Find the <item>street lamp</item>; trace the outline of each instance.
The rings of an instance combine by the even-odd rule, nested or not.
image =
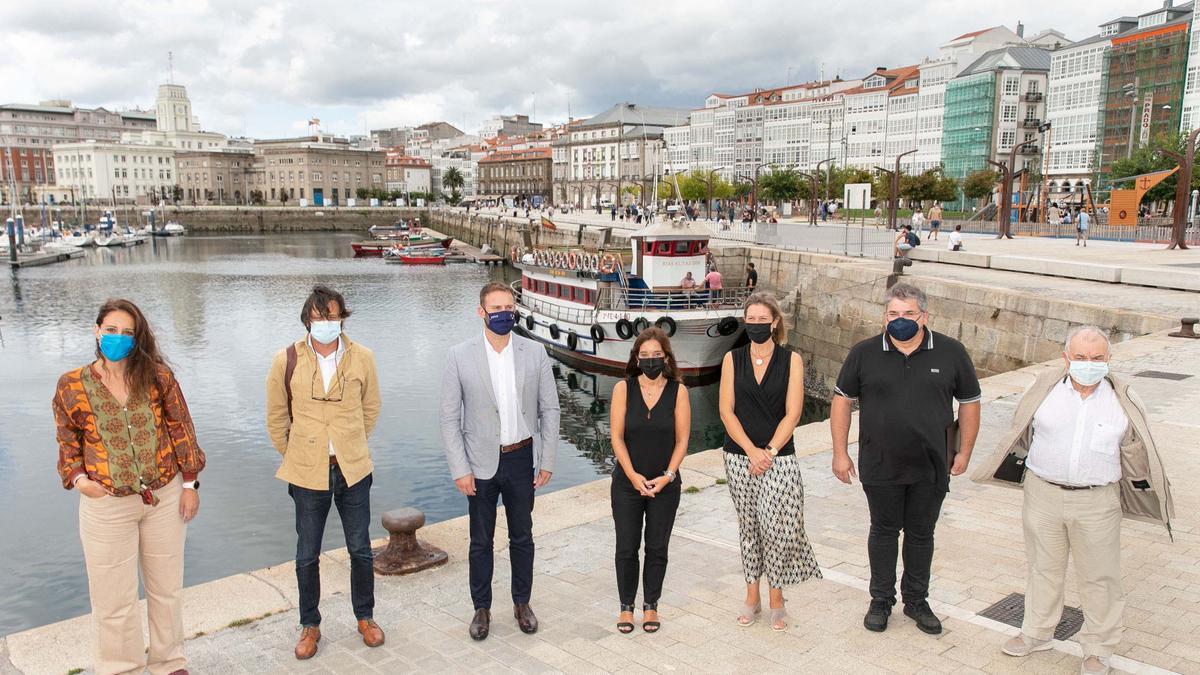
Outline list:
[[[758,182],[759,170],[763,167],[774,165],[770,161],[759,165],[754,168],[754,172],[752,190],[752,204],[755,215],[757,214],[758,200],[757,184]]]
[[[1008,163],[998,162],[989,159],[985,161],[1000,169],[1002,179],[1001,188],[1000,221],[997,238],[1013,238],[1010,229],[1011,207],[1011,193],[1016,154],[1021,147],[1039,142],[1035,140],[1030,140],[1015,144],[1010,150]]]
[[[1184,144],[1182,154],[1164,148],[1160,152],[1178,162],[1180,170],[1176,178],[1176,191],[1173,212],[1172,238],[1167,250],[1178,248],[1185,251],[1189,248],[1185,239],[1185,230],[1189,216],[1187,202],[1188,192],[1191,184],[1197,136],[1200,136],[1200,128],[1190,131]]]
[[[897,225],[897,215],[899,192],[899,184],[901,159],[906,156],[918,152],[917,148],[896,155],[894,166],[894,170],[891,170],[876,166],[876,170],[889,174],[890,179],[889,184],[889,191],[888,226],[890,230],[895,230]]]
[[[817,202],[819,200],[817,192],[818,188],[818,179],[821,173],[821,165],[833,161],[834,157],[828,157],[822,160],[817,163],[812,176],[813,186],[811,198],[812,204],[810,211],[810,224],[814,226],[817,224],[816,213]],[[826,191],[828,194],[828,177]]]
[[[1135,76],[1134,82],[1125,84],[1122,88],[1124,96],[1130,98],[1130,121],[1127,151],[1127,159],[1131,158],[1133,146],[1134,130],[1136,119],[1136,105],[1138,98],[1138,92],[1140,84],[1140,77]]]

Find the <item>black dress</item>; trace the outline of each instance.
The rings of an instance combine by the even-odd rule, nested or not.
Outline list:
[[[642,496],[634,487],[619,464],[614,469],[611,496],[616,539],[615,563],[620,601],[622,605],[633,605],[636,598],[639,580],[639,553],[644,533],[646,561],[642,571],[644,602],[654,604],[660,598],[667,565],[669,541],[681,493],[681,480],[679,475],[653,498]],[[626,379],[627,397],[624,439],[635,472],[652,481],[668,469],[675,445],[675,410],[680,383],[669,380],[653,409],[648,410],[636,377]]]
[[[776,346],[769,361],[761,383],[756,381],[751,359],[750,344],[731,351],[734,373],[734,412],[744,431],[756,448],[764,448],[769,443],[779,424],[786,415],[786,405],[791,369],[791,352],[782,346]],[[744,451],[727,433],[723,451],[744,456]],[[794,441],[790,439],[779,451],[778,456],[795,455]]]

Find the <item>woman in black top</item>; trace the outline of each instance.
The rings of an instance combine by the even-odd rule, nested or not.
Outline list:
[[[744,309],[745,328],[751,343],[727,353],[722,365],[718,410],[727,432],[724,457],[729,489],[739,520],[741,551],[747,587],[746,601],[737,623],[744,627],[754,623],[761,612],[760,577],[767,576],[772,629],[779,631],[787,629],[787,617],[784,607],[783,588],[821,575],[803,526],[803,485],[792,438],[803,409],[803,363],[801,357],[782,346],[787,338],[779,303],[767,293],[754,293],[747,299]]]
[[[616,461],[611,489],[611,501],[616,533],[616,571],[621,607],[617,627],[622,634],[633,632],[633,604],[637,595],[639,566],[638,553],[645,524],[645,563],[643,573],[644,616],[643,630],[654,633],[661,627],[656,609],[666,571],[669,541],[680,497],[680,483],[677,472],[687,450],[691,420],[690,405],[686,388],[680,383],[678,369],[666,334],[655,326],[641,332],[634,343],[626,370],[628,377],[614,386],[611,407],[611,441]]]

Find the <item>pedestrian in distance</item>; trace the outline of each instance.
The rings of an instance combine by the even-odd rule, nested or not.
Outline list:
[[[669,541],[680,499],[682,479],[679,475],[679,467],[687,452],[691,421],[690,402],[666,334],[656,326],[642,331],[635,340],[626,369],[626,379],[615,384],[611,400],[611,441],[616,462],[610,493],[616,536],[615,562],[620,609],[617,625],[619,632],[627,634],[634,630],[634,605],[638,587],[639,565],[638,552],[644,541],[645,559],[641,572],[643,579],[643,631],[656,633],[661,625],[657,609],[667,568]]]
[[[920,208],[915,209],[911,217],[911,231],[916,232],[919,236],[925,223],[925,217]]]
[[[726,432],[723,455],[729,491],[738,517],[741,555],[746,586],[746,599],[735,621],[744,628],[755,623],[762,611],[760,581],[767,577],[771,629],[783,632],[789,626],[783,589],[822,576],[804,528],[804,494],[800,465],[795,455],[793,434],[802,414],[804,398],[804,364],[800,355],[786,348],[787,331],[779,304],[771,294],[760,292],[750,295],[744,306],[745,329],[750,343],[729,352],[723,359],[719,395],[719,413]]]
[[[837,479],[848,485],[857,474],[847,446],[853,403],[859,403],[858,464],[870,514],[870,528],[867,545],[870,568],[870,603],[863,625],[874,633],[886,630],[896,592],[896,567],[900,531],[904,533],[903,550],[904,572],[900,584],[905,613],[926,633],[939,634],[943,627],[927,602],[934,547],[934,530],[951,477],[966,471],[980,426],[980,388],[972,361],[960,342],[928,328],[927,298],[922,290],[900,282],[888,290],[883,315],[884,332],[854,345],[847,355],[836,382],[830,420],[833,447],[832,470]],[[959,405],[956,424],[952,404],[956,399]]]
[[[965,249],[963,243],[962,228],[961,224],[956,224],[953,231],[949,234],[948,243],[948,250],[953,251],[964,251]]]
[[[1089,227],[1090,227],[1090,217],[1085,209],[1078,210],[1076,229],[1077,230],[1076,247],[1082,242],[1083,247],[1087,247]]]
[[[148,320],[132,301],[111,298],[100,308],[94,324],[95,360],[60,376],[52,401],[59,450],[57,468],[64,488],[79,491],[78,518],[95,633],[93,644],[93,671],[102,675],[136,672],[187,674],[182,616],[184,553],[187,526],[199,512],[198,476],[206,464],[180,384],[160,351]],[[145,591],[149,624],[149,647],[145,645],[138,601],[139,574]]]
[[[748,262],[746,270],[747,272],[746,287],[752,292],[757,289],[758,274],[756,270],[753,262]]]
[[[299,317],[308,334],[275,355],[266,381],[266,426],[272,443],[283,459],[275,477],[285,482],[294,504],[297,541],[295,562],[301,635],[293,653],[299,661],[316,655],[321,637],[319,604],[321,593],[320,558],[324,531],[331,506],[336,506],[350,559],[351,602],[359,633],[366,647],[379,647],[385,642],[384,632],[374,620],[374,575],[370,531],[370,492],[373,482],[373,469],[368,442],[380,415],[381,403],[376,365],[372,350],[349,339],[343,328],[351,313],[342,294],[329,287],[320,285],[314,287],[302,306]]]
[[[476,312],[483,325],[481,334],[451,348],[442,383],[440,426],[447,460],[456,488],[467,498],[470,530],[469,583],[474,612],[468,631],[473,640],[485,640],[490,632],[495,530],[498,500],[503,497],[509,543],[513,613],[518,629],[527,634],[536,633],[540,625],[530,605],[535,549],[531,523],[536,490],[548,484],[554,470],[559,428],[560,408],[549,356],[538,343],[511,333],[517,321],[515,296],[510,286],[494,281],[482,287]]]
[[[1063,612],[1067,558],[1072,557],[1085,622],[1078,638],[1083,653],[1082,674],[1109,673],[1114,650],[1119,646],[1123,632],[1124,594],[1122,586],[1120,529],[1123,517],[1161,524],[1170,532],[1174,506],[1165,469],[1151,432],[1146,408],[1126,379],[1110,372],[1111,348],[1106,333],[1093,325],[1072,329],[1063,346],[1063,364],[1042,374],[1017,404],[1013,419],[991,460],[972,476],[978,482],[1024,488],[1022,515],[1028,570],[1022,631],[1000,647],[1005,654],[1020,657],[1052,648],[1055,629]]]
[[[939,203],[935,203],[931,208],[928,215],[929,223],[929,238],[934,241],[938,240],[943,216],[943,211]]]
[[[906,224],[899,228],[898,232],[894,240],[894,257],[899,258],[908,258],[908,252],[914,247],[912,236],[911,238],[912,230],[911,225]]]

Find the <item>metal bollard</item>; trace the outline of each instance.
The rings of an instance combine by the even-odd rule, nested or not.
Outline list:
[[[416,533],[425,523],[425,516],[419,509],[405,507],[383,513],[381,520],[382,525],[390,534],[389,542],[385,547],[374,551],[374,571],[381,575],[397,575],[410,574],[441,565],[447,562],[449,554],[438,548],[423,544],[416,538]]]
[[[1195,331],[1196,324],[1200,323],[1200,319],[1194,318],[1181,318],[1181,327],[1179,331],[1174,332],[1167,334],[1171,337],[1176,337],[1196,339],[1200,337]]]

